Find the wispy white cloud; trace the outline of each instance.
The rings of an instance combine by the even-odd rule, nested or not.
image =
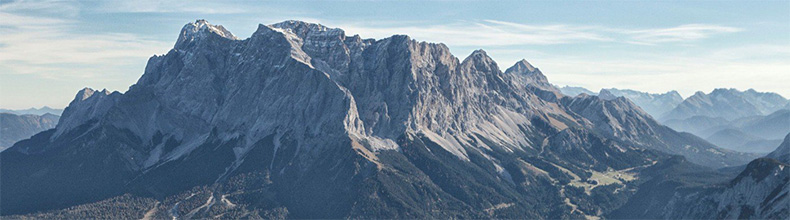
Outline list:
[[[39,2],[32,2],[28,4],[14,2],[0,6],[0,30],[4,34],[0,39],[0,65],[4,70],[3,75],[16,74],[33,74],[45,77],[96,77],[105,73],[95,71],[105,66],[113,66],[112,62],[125,63],[126,59],[144,59],[169,47],[168,43],[133,34],[119,33],[89,33],[80,31],[78,22],[66,16],[57,17],[35,16],[28,15],[31,9],[40,14],[47,14],[48,10],[56,12],[62,12],[63,8],[58,8],[39,6]],[[67,5],[60,5],[64,8],[71,8]]]
[[[79,12],[79,7],[74,2],[54,0],[10,0],[5,2],[0,2],[0,11],[8,13],[26,13],[45,12],[44,15],[51,17],[75,17]]]
[[[405,34],[422,41],[441,42],[454,46],[497,46],[520,45],[543,45],[564,44],[584,42],[591,42],[612,41],[613,39],[595,32],[588,27],[564,25],[526,25],[514,23],[490,20],[486,20],[478,22],[459,22],[450,24],[436,25],[390,26],[378,26],[374,27],[355,24],[338,24],[349,33],[359,34],[365,37],[382,38],[397,34]]]
[[[200,0],[192,1],[162,0],[137,0],[135,1],[99,1],[95,3],[99,4],[93,10],[112,13],[114,12],[127,13],[165,13],[182,12],[204,14],[236,14],[250,12],[260,7],[252,7],[241,4],[230,4],[226,2],[208,1],[204,1]]]
[[[381,38],[390,36],[394,33],[405,34],[419,40],[435,42],[443,42],[455,46],[502,46],[525,45],[546,45],[591,43],[620,43],[644,45],[654,45],[664,43],[687,43],[711,37],[718,34],[730,33],[743,31],[739,28],[708,24],[689,24],[666,28],[646,29],[628,29],[600,26],[587,26],[564,24],[543,25],[525,24],[494,20],[484,20],[480,21],[461,21],[447,24],[435,25],[381,26],[369,26],[351,23],[338,24],[350,33],[359,34],[365,37]]]
[[[730,33],[742,31],[742,29],[738,28],[718,25],[702,24],[687,24],[675,27],[654,29],[632,30],[623,30],[622,33],[627,34],[631,38],[628,42],[638,44],[646,44],[651,45],[659,43],[693,41],[708,38],[717,34]]]

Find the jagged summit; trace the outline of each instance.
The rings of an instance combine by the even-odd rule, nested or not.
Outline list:
[[[461,64],[463,66],[467,66],[475,69],[477,72],[487,74],[494,73],[500,71],[498,66],[494,60],[482,49],[478,49],[474,51],[463,60]]]
[[[521,73],[525,74],[530,73],[534,73],[539,72],[538,68],[536,68],[525,59],[522,59],[514,64],[512,67],[508,68],[505,72],[507,73],[511,72],[516,73]]]
[[[368,142],[371,150],[398,148],[393,143],[405,132],[427,136],[458,157],[468,159],[466,147],[487,142],[469,138],[478,135],[487,136],[487,141],[503,144],[508,148],[525,150],[538,148],[539,143],[519,137],[531,135],[520,126],[528,126],[536,115],[562,115],[563,119],[553,119],[552,127],[569,127],[568,123],[584,123],[577,113],[566,113],[559,102],[561,95],[538,69],[523,59],[503,73],[493,59],[482,49],[473,52],[460,63],[444,44],[417,42],[406,36],[397,35],[379,40],[363,40],[358,37],[347,38],[341,29],[299,21],[287,21],[271,25],[259,25],[258,30],[247,40],[241,41],[219,25],[213,25],[202,19],[185,25],[176,47],[191,45],[189,50],[175,50],[163,56],[151,57],[142,78],[128,92],[122,105],[114,106],[121,99],[104,92],[107,98],[93,98],[93,105],[76,104],[68,109],[62,120],[71,122],[59,127],[56,137],[67,130],[93,119],[99,119],[112,110],[119,113],[107,115],[120,118],[106,121],[116,127],[126,129],[145,141],[151,141],[159,131],[181,128],[172,137],[180,139],[198,139],[210,132],[211,127],[232,128],[222,135],[245,134],[250,139],[258,139],[284,128],[296,128],[291,135],[311,137],[330,132],[350,135],[355,140]],[[141,169],[185,156],[197,146],[189,145],[167,153],[152,156],[144,163],[136,162]],[[307,145],[322,139],[299,138]],[[306,108],[310,114],[292,114],[297,110]],[[200,41],[212,37],[224,40]],[[241,160],[245,150],[241,150],[237,159]],[[318,100],[336,100],[327,103]]]
[[[461,62],[442,44],[419,42],[401,34],[377,40],[348,37],[340,30],[303,22],[289,21],[272,25],[261,25],[249,39],[238,40],[223,28],[200,20],[186,25],[174,49],[164,55],[151,57],[139,81],[123,94],[88,90],[67,108],[55,132],[42,133],[35,139],[2,152],[3,161],[19,161],[13,166],[3,166],[0,195],[3,213],[20,213],[36,209],[51,209],[80,202],[101,200],[128,193],[168,199],[161,206],[173,211],[158,212],[176,218],[205,218],[216,212],[210,207],[265,214],[264,218],[577,218],[609,212],[613,207],[593,207],[597,199],[584,192],[592,189],[590,176],[619,171],[625,176],[666,157],[668,153],[688,156],[691,161],[713,166],[744,164],[748,156],[719,149],[707,142],[698,142],[660,125],[626,99],[605,100],[594,97],[564,97],[539,74],[505,74],[484,50],[476,50]],[[604,193],[631,192],[635,186],[614,178],[615,187],[596,187]],[[200,187],[201,202],[184,202],[195,187]],[[188,212],[177,207],[182,204],[208,204]],[[516,69],[528,71],[531,65],[522,61]],[[24,151],[30,146],[58,151]],[[557,204],[536,209],[542,204]],[[618,196],[616,203],[626,202]]]
[[[101,94],[108,95],[111,93],[105,89],[100,90],[102,91],[95,90],[91,88],[87,87],[85,87],[76,94],[74,101],[83,101],[89,98],[95,94],[96,93]]]
[[[53,139],[60,135],[89,121],[102,117],[118,100],[122,94],[116,91],[112,92],[106,89],[99,90],[95,90],[91,88],[85,87],[77,93],[74,100],[64,110],[56,128],[56,132],[53,136]]]
[[[466,61],[472,62],[476,62],[478,61],[491,63],[493,60],[487,53],[485,50],[481,49],[476,49],[478,50],[475,50],[466,57],[463,62],[468,62]]]
[[[221,25],[212,25],[207,21],[203,19],[199,19],[194,22],[189,23],[184,26],[181,31],[178,39],[175,45],[175,48],[181,48],[193,41],[211,36],[213,35],[228,39],[235,40],[239,39],[229,31]]]
[[[325,26],[321,24],[304,22],[304,21],[293,20],[290,20],[270,25],[268,26],[285,30],[289,30],[293,33],[303,38],[311,33],[315,34],[316,33],[326,32],[326,35],[342,36],[345,37],[345,33],[344,30],[337,28],[332,28]]]

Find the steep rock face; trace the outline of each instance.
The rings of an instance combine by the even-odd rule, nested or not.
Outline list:
[[[201,20],[185,25],[174,48],[164,55],[150,58],[143,76],[125,94],[82,90],[66,110],[58,128],[37,135],[2,153],[1,194],[3,213],[23,213],[103,200],[127,193],[160,199],[174,210],[169,217],[209,217],[218,198],[228,197],[241,205],[226,208],[251,215],[308,218],[380,217],[385,218],[446,218],[523,217],[576,218],[601,215],[614,209],[625,201],[636,186],[632,179],[622,178],[669,156],[662,152],[682,153],[694,161],[712,166],[733,165],[745,161],[748,156],[721,151],[659,125],[626,99],[606,100],[595,97],[565,97],[548,85],[543,75],[524,60],[505,72],[481,49],[459,62],[445,45],[419,42],[402,35],[376,40],[345,36],[342,30],[296,21],[260,26],[250,38],[240,40],[221,27]],[[206,197],[205,206],[179,212],[181,202],[191,201],[197,195]]]
[[[102,117],[114,106],[121,94],[117,92],[112,92],[105,90],[98,91],[88,88],[84,88],[78,92],[76,96],[66,109],[63,112],[63,114],[58,123],[58,129],[55,133],[55,138],[64,132],[86,123],[91,120],[97,120]]]
[[[721,117],[730,120],[748,116],[763,115],[767,115],[780,109],[789,102],[788,100],[775,93],[763,93],[757,92],[751,89],[743,92],[733,89],[715,89],[709,94],[698,92],[685,100],[674,109],[662,117],[662,121],[677,119],[684,119],[695,116]]]
[[[40,116],[31,114],[19,115],[8,113],[0,113],[0,138],[0,152],[11,146],[18,141],[28,138],[42,131],[54,128],[57,123],[59,116],[47,113]]]

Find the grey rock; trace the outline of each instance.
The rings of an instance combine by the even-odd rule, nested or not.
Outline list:
[[[143,76],[124,94],[83,89],[66,109],[55,131],[42,132],[0,154],[4,163],[0,180],[1,212],[11,214],[58,208],[115,198],[128,192],[163,199],[173,210],[170,217],[208,218],[220,195],[235,195],[240,213],[266,213],[295,218],[581,218],[610,212],[625,201],[638,184],[621,179],[605,186],[589,179],[594,173],[638,171],[674,154],[686,155],[693,162],[715,167],[744,164],[755,156],[723,150],[693,136],[679,133],[659,124],[625,97],[607,100],[592,96],[566,97],[550,85],[544,75],[525,60],[504,71],[481,49],[459,61],[444,44],[418,42],[402,35],[376,40],[345,35],[343,30],[297,21],[288,21],[272,25],[260,25],[250,38],[238,39],[225,29],[200,20],[184,26],[175,46],[166,55],[150,57]],[[183,212],[177,207],[197,195],[205,196],[205,204]],[[623,190],[623,196],[602,200],[594,193],[613,193]]]

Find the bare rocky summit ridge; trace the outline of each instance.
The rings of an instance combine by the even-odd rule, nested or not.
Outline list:
[[[220,211],[255,217],[328,218],[514,218],[518,217],[577,218],[600,216],[618,209],[640,185],[641,170],[677,154],[710,168],[745,164],[755,156],[720,149],[692,135],[679,133],[659,124],[625,97],[607,100],[594,96],[566,97],[559,92],[539,70],[524,60],[502,72],[498,64],[481,49],[459,61],[444,44],[419,42],[401,34],[378,40],[345,35],[344,30],[298,21],[259,26],[249,39],[238,39],[225,29],[200,20],[185,25],[174,48],[164,55],[151,57],[141,78],[124,93],[83,89],[66,110],[56,129],[38,134],[2,153],[0,211],[11,214],[24,213],[100,201],[130,193],[135,197],[157,198],[173,217],[207,218]],[[187,202],[207,205],[179,211]],[[203,204],[192,199],[203,198]]]

